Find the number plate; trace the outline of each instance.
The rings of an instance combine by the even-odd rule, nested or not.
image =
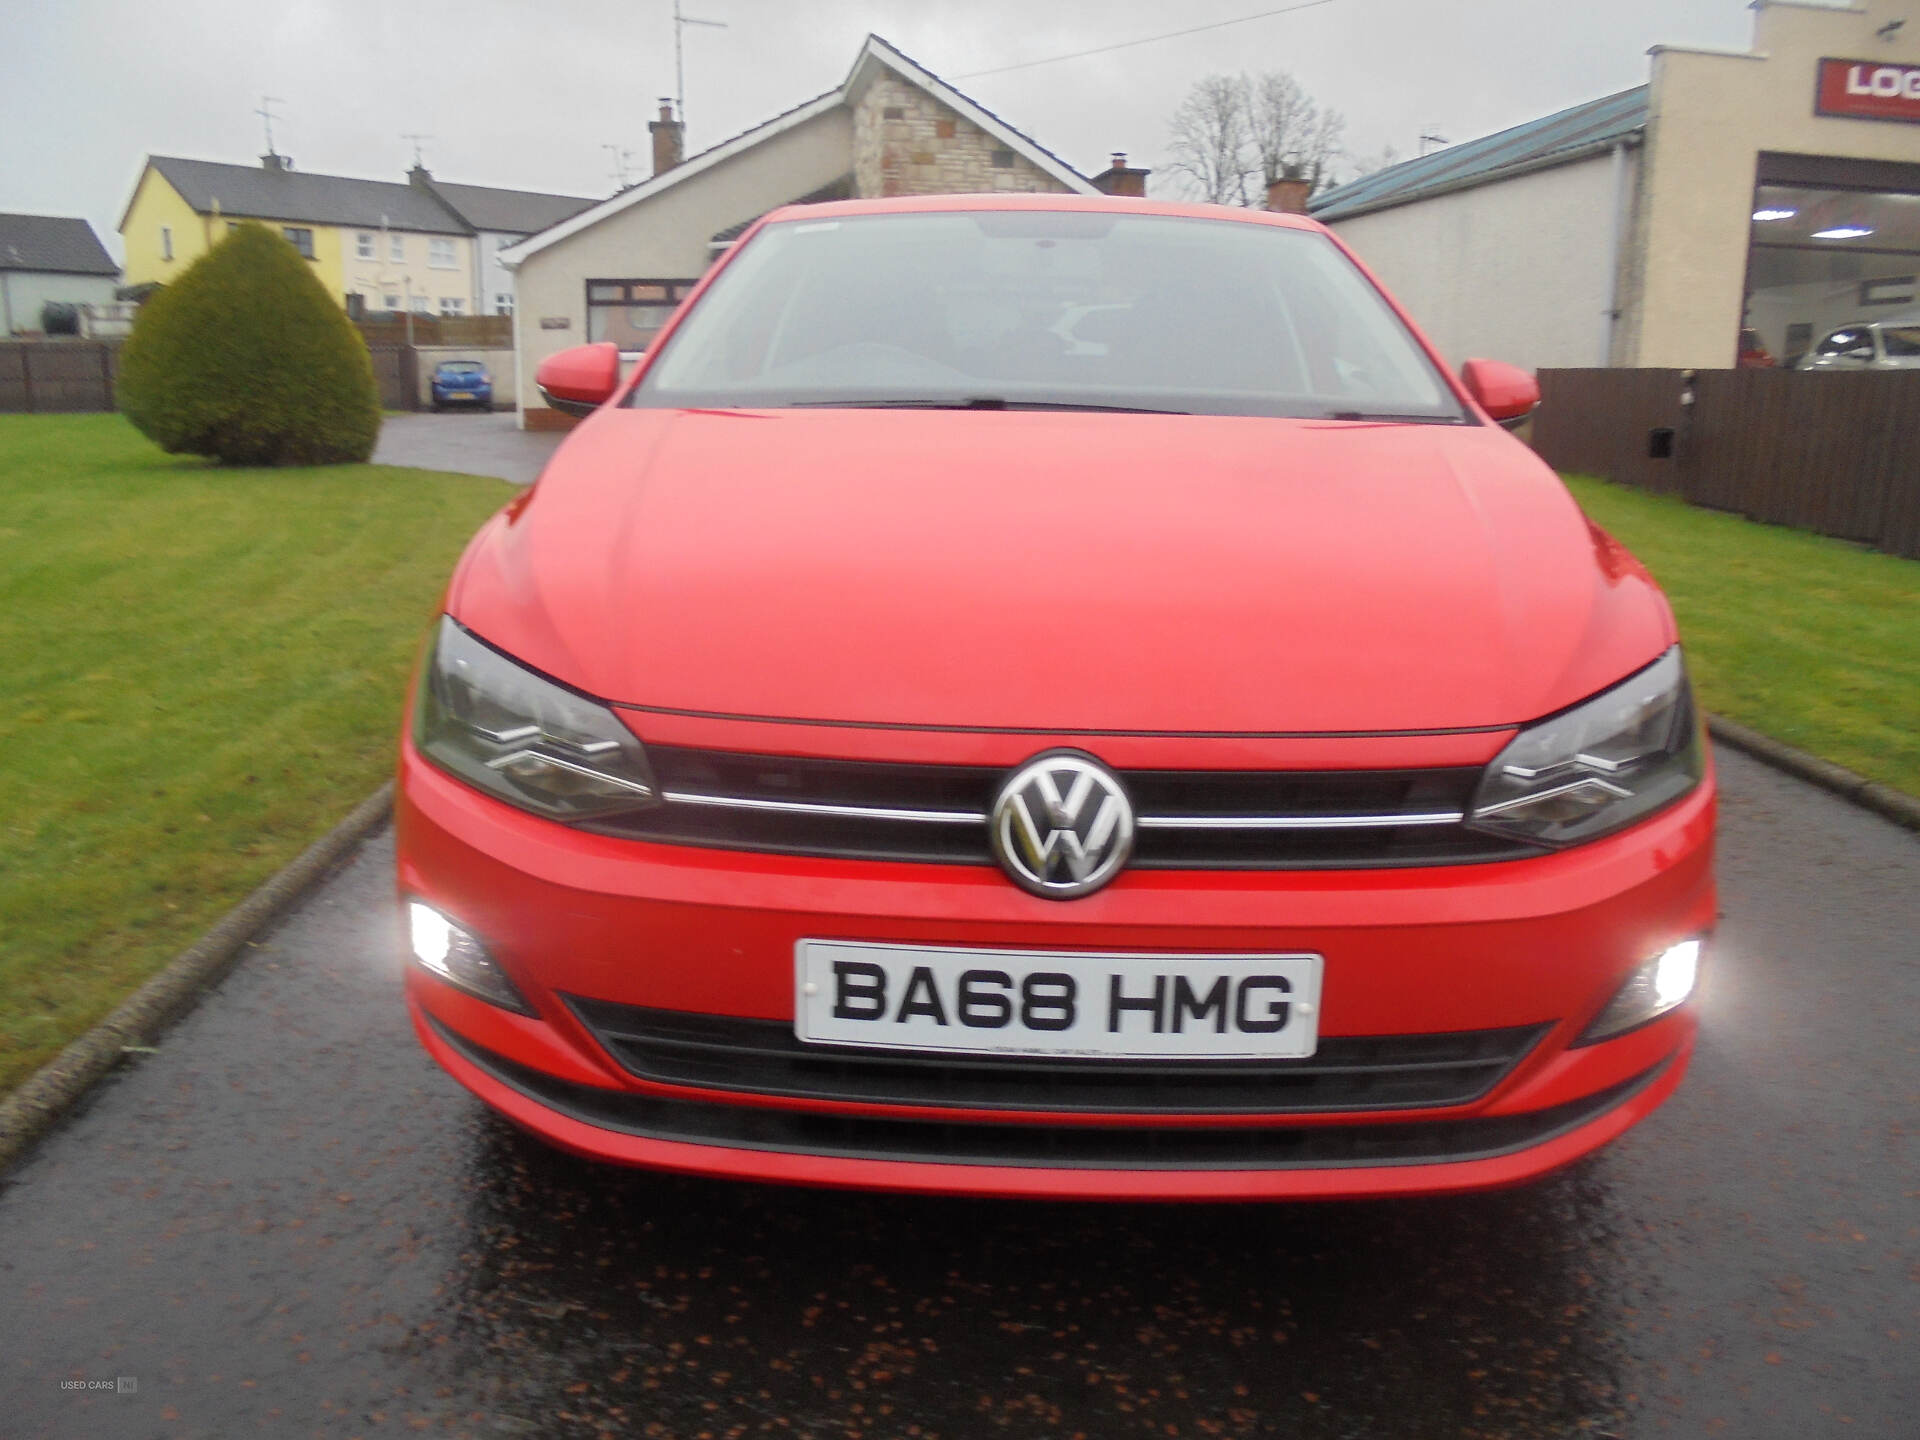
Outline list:
[[[1318,954],[1170,954],[961,949],[803,939],[796,944],[795,1034],[802,1042],[952,1053],[1169,1059],[1300,1058],[1314,1053],[1323,960]]]

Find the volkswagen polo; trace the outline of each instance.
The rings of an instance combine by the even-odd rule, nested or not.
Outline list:
[[[457,566],[418,666],[398,770],[398,881],[410,951],[405,999],[426,1050],[485,1103],[551,1144],[597,1159],[719,1176],[939,1193],[1187,1199],[1365,1196],[1516,1184],[1594,1150],[1649,1114],[1682,1080],[1697,1029],[1691,1001],[1713,915],[1714,784],[1671,612],[1652,580],[1503,424],[1524,418],[1539,394],[1524,371],[1471,360],[1456,377],[1340,240],[1306,218],[1116,199],[990,196],[828,203],[773,212],[706,276],[629,376],[612,345],[566,350],[539,367],[550,404],[587,415],[534,484],[480,531]]]

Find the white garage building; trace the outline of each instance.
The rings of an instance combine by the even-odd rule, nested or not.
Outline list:
[[[1743,52],[1656,47],[1648,84],[1375,173],[1317,197],[1310,207],[1376,269],[1452,361],[1486,355],[1534,368],[1612,366],[1711,368],[1794,359],[1853,322],[1920,308],[1920,0],[1882,0],[1836,7],[1798,0],[1756,0],[1754,45]]]

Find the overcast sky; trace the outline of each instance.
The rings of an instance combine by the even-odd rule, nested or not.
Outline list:
[[[427,165],[441,179],[600,196],[613,188],[609,142],[633,150],[636,179],[647,172],[648,118],[674,84],[671,0],[0,0],[0,211],[87,215],[116,254],[118,218],[146,152],[252,163],[263,149],[260,96],[280,97],[275,146],[305,170],[401,180],[412,156],[403,132],[424,132]],[[1645,81],[1647,48],[1661,43],[1745,48],[1752,20],[1745,0],[1333,0],[1311,8],[1080,59],[961,79],[970,73],[1268,10],[1287,0],[1106,0],[683,0],[685,13],[729,23],[685,31],[689,154],[840,83],[864,35],[873,30],[1090,175],[1118,148],[1147,166],[1162,161],[1168,117],[1192,81],[1213,71],[1286,69],[1347,118],[1352,151],[1415,153],[1423,129],[1459,142]]]

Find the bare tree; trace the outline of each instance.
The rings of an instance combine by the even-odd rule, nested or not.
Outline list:
[[[1186,188],[1203,201],[1219,204],[1248,205],[1250,183],[1247,83],[1244,77],[1210,75],[1196,82],[1175,112],[1170,125],[1170,159],[1166,167],[1182,177]]]
[[[1334,182],[1334,169],[1344,155],[1345,118],[1337,111],[1321,107],[1289,73],[1272,70],[1256,77],[1213,75],[1196,82],[1174,114],[1170,126],[1169,169],[1179,175],[1190,194],[1212,203],[1255,206],[1265,204],[1267,184],[1284,177],[1308,180],[1316,191]]]
[[[1272,70],[1244,83],[1248,110],[1248,130],[1263,186],[1283,177],[1309,180],[1312,192],[1331,182],[1333,166],[1343,156],[1345,119],[1338,111],[1321,108],[1290,73]]]

